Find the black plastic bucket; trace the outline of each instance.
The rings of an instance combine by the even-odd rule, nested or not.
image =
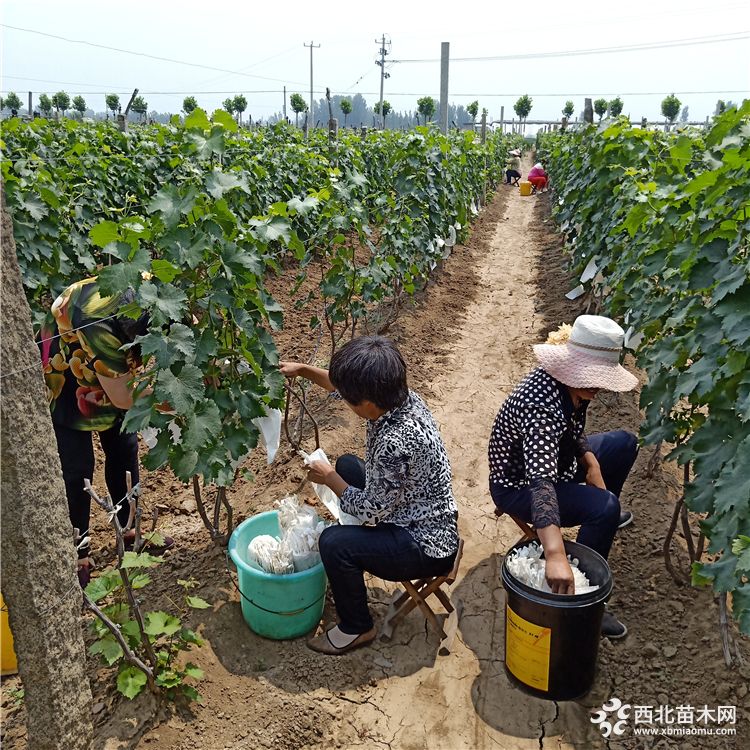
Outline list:
[[[579,567],[587,576],[592,585],[600,586],[594,592],[577,595],[561,595],[544,592],[527,586],[514,577],[507,568],[507,554],[502,566],[501,577],[506,592],[505,625],[505,668],[510,680],[533,695],[552,700],[572,700],[580,697],[589,691],[594,681],[604,606],[612,591],[612,576],[606,560],[595,551],[581,544],[564,541],[566,553],[579,560]],[[515,545],[510,551],[527,546],[534,541],[524,540]]]

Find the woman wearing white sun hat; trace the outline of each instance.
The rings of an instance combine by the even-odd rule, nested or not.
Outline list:
[[[520,157],[521,153],[519,149],[509,150],[509,156],[507,164],[508,168],[506,170],[506,185],[515,184],[517,185],[520,178],[522,176],[520,171],[521,165]]]
[[[619,495],[635,460],[638,450],[636,437],[630,432],[619,430],[586,436],[584,432],[587,406],[600,390],[622,392],[634,389],[638,380],[620,364],[625,331],[614,321],[603,316],[581,315],[572,327],[564,325],[549,337],[547,343],[534,346],[534,353],[540,365],[518,385],[503,404],[495,420],[489,444],[490,490],[497,510],[533,523],[545,550],[547,580],[554,593],[573,593],[573,576],[565,554],[560,527],[580,526],[577,540],[607,557],[617,529],[632,522],[632,513],[620,511]],[[623,637],[628,629],[607,611],[602,622],[602,633],[611,639]]]

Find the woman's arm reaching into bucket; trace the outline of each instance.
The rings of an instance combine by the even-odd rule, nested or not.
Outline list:
[[[536,530],[544,550],[544,555],[546,562],[545,577],[553,593],[562,594],[575,594],[573,574],[565,552],[562,535],[558,526],[550,525]]]

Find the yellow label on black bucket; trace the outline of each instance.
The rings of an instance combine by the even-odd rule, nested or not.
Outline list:
[[[544,691],[548,691],[551,636],[551,629],[538,626],[524,619],[514,612],[506,604],[506,621],[505,644],[506,665],[509,670],[518,680],[531,687]]]

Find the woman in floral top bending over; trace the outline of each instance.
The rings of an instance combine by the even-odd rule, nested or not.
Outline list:
[[[145,314],[136,320],[121,314],[122,309],[134,300],[132,290],[110,296],[101,296],[96,277],[73,283],[55,301],[39,335],[39,344],[72,525],[83,540],[88,536],[91,498],[84,489],[84,479],[93,480],[94,460],[92,433],[98,432],[105,459],[105,478],[108,491],[115,505],[126,496],[126,471],[131,473],[133,485],[139,482],[137,434],[121,432],[124,413],[132,404],[130,382],[140,362],[136,348],[122,349],[147,331],[148,319]],[[79,580],[84,587],[90,578],[89,544],[86,540],[79,548]],[[123,526],[128,522],[129,504],[124,503],[118,515]]]

